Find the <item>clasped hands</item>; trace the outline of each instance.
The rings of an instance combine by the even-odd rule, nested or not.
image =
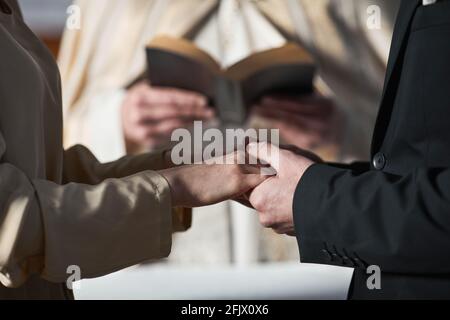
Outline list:
[[[166,179],[170,185],[172,196],[172,205],[176,207],[200,207],[214,204],[231,199],[241,202],[257,210],[261,224],[265,227],[274,229],[278,233],[282,234],[295,235],[293,216],[293,199],[296,188],[301,178],[308,168],[314,164],[322,161],[317,156],[294,147],[281,148],[262,142],[264,143],[252,143],[247,146],[245,152],[235,152],[226,156],[220,161],[207,162],[225,164],[207,164],[189,165],[171,168],[160,172]],[[259,160],[260,165],[244,164],[236,159],[243,156],[247,158],[252,157]],[[262,174],[261,164],[275,169],[272,175]]]
[[[275,168],[277,173],[272,176],[261,175],[261,167],[250,165],[240,165],[236,162],[231,165],[209,165],[203,164],[175,167],[161,172],[170,185],[172,196],[173,207],[199,207],[218,203],[232,198],[258,210],[261,222],[264,226],[272,228],[279,233],[294,235],[292,204],[296,187],[307,168],[316,162],[321,162],[319,158],[294,147],[281,149],[261,143],[248,145],[245,152],[249,155]],[[164,143],[175,128],[189,127],[194,120],[209,121],[215,117],[214,112],[208,106],[206,98],[195,93],[171,88],[154,88],[145,83],[139,83],[130,89],[122,106],[123,116],[123,127],[127,148],[131,152],[155,147]],[[336,123],[339,119],[333,104],[326,99],[315,96],[299,98],[289,98],[280,96],[264,97],[254,109],[254,116],[266,119],[279,129],[283,140],[303,148],[312,148],[317,145],[335,143],[334,138],[339,136],[338,132],[330,132],[329,128],[340,128]],[[273,152],[265,152],[269,149],[279,155],[273,158]],[[224,157],[238,157],[236,153]]]

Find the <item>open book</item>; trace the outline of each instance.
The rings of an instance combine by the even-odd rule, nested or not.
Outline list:
[[[211,56],[188,41],[166,36],[161,36],[154,39],[147,48],[149,79],[153,86],[172,87],[188,90],[200,93],[208,97],[212,106],[214,106],[222,122],[227,125],[241,125],[246,119],[248,108],[258,99],[267,94],[289,93],[296,94],[307,94],[313,92],[313,80],[316,68],[313,59],[305,50],[293,43],[289,43],[282,47],[254,54],[224,70]]]

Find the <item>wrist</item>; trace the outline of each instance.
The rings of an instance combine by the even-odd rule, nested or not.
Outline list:
[[[179,192],[178,188],[176,187],[181,184],[176,182],[179,178],[179,170],[176,168],[170,168],[168,169],[162,170],[158,172],[167,182],[169,186],[171,197],[172,207],[183,207],[183,202],[180,196],[183,192]]]
[[[317,163],[311,160],[307,160],[305,164],[302,169],[301,176],[303,176],[309,168],[310,169],[313,165],[317,164]]]
[[[172,160],[172,149],[167,149],[162,152],[162,153],[164,164],[167,169],[171,168],[176,167]]]

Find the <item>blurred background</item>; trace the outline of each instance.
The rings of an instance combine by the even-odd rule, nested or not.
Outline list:
[[[61,39],[64,30],[67,17],[66,11],[68,7],[72,2],[71,0],[19,0],[24,16],[24,18],[27,23],[36,34],[40,36],[42,40],[46,43],[56,58],[58,53]]]
[[[156,91],[142,77],[145,70],[145,47],[156,34],[165,34],[189,39],[227,67],[252,53],[281,46],[289,41],[299,43],[312,53],[321,73],[315,79],[316,94],[306,102],[294,96],[266,104],[262,102],[254,108],[246,127],[279,129],[284,143],[312,150],[330,161],[366,160],[382,87],[392,31],[399,0],[272,0],[262,1],[240,0],[100,0],[81,1],[81,30],[64,30],[71,0],[19,0],[26,23],[46,44],[58,60],[62,74],[65,116],[65,147],[78,143],[88,146],[101,161],[108,162],[124,155],[159,149],[168,143],[169,132],[158,132],[158,136],[143,140],[134,134],[138,128],[126,117],[137,108],[130,101],[139,100],[139,90],[134,90],[136,85],[141,90]],[[277,235],[261,228],[254,212],[235,203],[228,202],[215,206],[194,210],[193,225],[187,232],[175,235],[171,256],[167,260],[146,263],[102,278],[80,281],[75,288],[76,299],[346,299],[353,269],[300,264],[296,239]],[[381,7],[380,28],[368,30],[366,22],[369,7],[374,3]],[[217,125],[212,118],[210,126]],[[188,121],[181,126],[189,127]]]

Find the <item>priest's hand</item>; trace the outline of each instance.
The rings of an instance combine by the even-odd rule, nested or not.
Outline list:
[[[163,145],[168,142],[173,131],[178,128],[187,128],[191,127],[194,121],[199,120],[207,121],[215,117],[213,110],[208,105],[205,97],[196,93],[177,89],[152,87],[145,82],[141,82],[129,89],[122,105],[122,125],[126,144],[129,153],[152,149]]]
[[[274,229],[277,233],[282,234],[295,235],[293,212],[293,202],[294,194],[298,184],[306,170],[315,163],[322,162],[318,157],[308,152],[292,147],[285,149],[280,149],[275,146],[264,143],[253,143],[248,146],[247,150],[250,155],[269,165],[276,170],[277,175],[270,177],[249,193],[248,198],[250,203],[258,212],[261,224],[265,227]]]
[[[262,175],[259,167],[250,165],[238,164],[237,157],[246,157],[241,153],[236,152],[221,159],[212,159],[207,162],[217,164],[203,164],[182,166],[160,171],[160,174],[165,177],[169,184],[171,189],[172,199],[172,206],[177,207],[184,207],[188,208],[199,207],[215,204],[227,200],[237,198],[253,189],[267,179],[267,176]]]
[[[280,135],[284,142],[305,149],[311,150],[323,147],[331,147],[336,148],[339,144],[344,124],[344,117],[331,99],[316,95],[306,96],[274,95],[264,97],[252,108],[252,116],[263,120],[269,127],[280,130]]]

